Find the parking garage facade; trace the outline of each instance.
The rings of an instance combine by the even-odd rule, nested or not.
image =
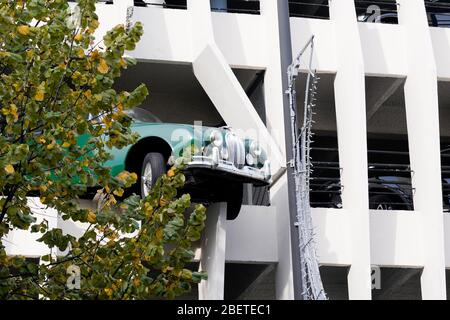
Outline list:
[[[126,21],[127,7],[133,7],[132,19],[144,23],[144,36],[132,55],[139,61],[137,65],[128,69],[116,85],[123,90],[146,82],[150,92],[144,106],[164,122],[192,124],[199,121],[208,126],[229,126],[239,129],[256,129],[272,150],[274,183],[268,188],[245,187],[243,207],[237,220],[224,222],[212,238],[226,246],[212,257],[224,262],[222,272],[211,270],[209,290],[216,288],[215,296],[202,287],[188,298],[265,299],[293,299],[295,295],[292,241],[288,231],[294,226],[289,216],[285,136],[283,79],[288,71],[281,68],[281,19],[289,19],[292,55],[296,55],[312,35],[316,38],[312,65],[320,76],[313,130],[315,136],[311,152],[314,167],[310,195],[319,261],[325,289],[330,299],[446,299],[450,288],[450,214],[450,14],[450,1],[398,0],[369,1],[349,0],[307,0],[289,1],[289,17],[280,14],[280,1],[150,0],[118,0],[99,3],[97,7],[102,32],[115,25]],[[24,240],[22,247],[9,248],[10,252],[36,256],[41,249],[34,247],[28,250]],[[303,101],[306,74],[297,81],[297,101]],[[73,227],[55,217],[55,225],[64,225],[68,230]],[[380,279],[379,286],[374,286],[374,278]],[[196,263],[202,263],[200,252]],[[307,62],[300,69],[307,71]]]

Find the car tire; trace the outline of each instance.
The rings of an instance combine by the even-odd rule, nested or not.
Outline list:
[[[141,168],[141,174],[139,178],[140,194],[142,198],[145,198],[148,194],[152,186],[154,186],[160,176],[162,176],[166,171],[166,163],[164,158],[162,154],[157,152],[149,153],[144,157]]]
[[[230,190],[225,191],[229,193],[229,196],[227,202],[227,220],[233,220],[237,218],[241,209],[243,198],[243,184],[237,184],[232,186],[231,186]]]

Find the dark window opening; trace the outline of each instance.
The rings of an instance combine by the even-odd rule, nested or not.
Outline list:
[[[439,108],[439,118],[441,153],[441,167],[442,181],[443,203],[444,212],[450,213],[450,126],[448,120],[450,116],[450,82],[444,81],[439,81],[438,84]]]
[[[225,275],[224,298],[226,300],[272,300],[276,298],[275,291],[275,266],[271,264],[258,264],[236,263],[226,263],[225,268]]]
[[[408,142],[407,138],[397,140],[373,138],[369,136],[368,143],[368,164],[369,186],[369,208],[375,210],[414,210],[413,199],[414,191],[411,179],[412,171],[410,165]]]
[[[375,273],[372,273],[373,280],[379,280],[372,283],[372,300],[420,300],[422,299],[420,278],[423,270],[418,268],[394,268],[383,267],[377,268]]]
[[[349,300],[348,289],[348,277],[349,267],[345,266],[341,266],[337,267],[333,266],[320,266],[320,273],[324,289],[328,299],[331,300]]]
[[[355,5],[357,18],[359,22],[377,23],[392,24],[398,24],[397,6],[396,0],[379,0],[375,1],[359,0],[355,0]]]
[[[446,142],[445,139],[441,146],[441,160],[442,166],[441,170],[442,176],[442,180],[443,202],[444,212],[450,213],[450,141],[448,138]]]
[[[290,17],[312,18],[317,19],[329,19],[329,0],[289,0],[289,9]]]
[[[339,156],[337,126],[334,89],[335,74],[318,74],[319,80],[317,86],[316,97],[313,119],[312,132],[313,134],[310,153],[312,169],[310,180],[310,205],[314,208],[342,208],[341,201],[342,184],[341,183],[341,169]],[[306,89],[307,74],[301,73],[298,78],[296,83],[297,103],[298,124],[299,130],[304,124],[304,105]]]
[[[174,9],[187,9],[187,1],[185,0],[167,0],[163,1],[149,0],[134,0],[134,5],[137,6],[141,7],[154,6],[159,6],[163,8]]]
[[[311,207],[328,208],[342,208],[341,194],[342,190],[341,177],[341,169],[339,163],[339,159],[338,140],[336,135],[318,135],[314,137],[314,139],[311,149],[311,161],[313,170],[311,175],[310,190],[310,201]]]
[[[369,208],[373,210],[405,210],[410,211],[414,210],[413,200],[414,192],[412,184],[412,173],[410,161],[406,115],[406,106],[404,94],[404,78],[392,78],[367,76],[365,81],[366,89],[366,103],[368,164]]]
[[[425,0],[425,6],[427,14],[429,26],[434,27],[446,27],[446,28],[450,27],[450,0],[439,0],[435,1]]]
[[[260,14],[260,0],[252,0],[248,1],[242,0],[211,0],[211,10],[217,12],[239,13],[248,14]]]

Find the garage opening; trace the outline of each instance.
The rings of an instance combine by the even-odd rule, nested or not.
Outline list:
[[[422,300],[420,279],[422,272],[422,268],[400,268],[380,267],[380,278],[378,287],[372,289],[372,300]]]
[[[410,164],[405,104],[404,93],[404,78],[385,78],[367,76],[366,81],[366,100],[368,143],[368,165],[369,187],[369,208],[375,210],[414,210],[413,201],[414,190],[411,179],[413,173]]]
[[[450,0],[441,0],[437,1],[431,0],[425,0],[425,6],[427,14],[429,26],[432,27],[443,27],[447,28],[450,27]]]
[[[290,17],[296,17],[318,19],[330,19],[329,10],[329,0],[311,0],[307,1],[303,0],[289,0],[289,9]]]
[[[276,299],[275,286],[275,265],[271,264],[232,263],[227,263],[225,266],[225,281],[224,296],[225,300],[272,300]]]
[[[450,124],[448,120],[450,117],[450,82],[440,81],[438,84],[439,106],[440,131],[441,147],[441,165],[443,200],[443,204],[444,212],[450,213]]]
[[[374,23],[398,24],[398,17],[397,13],[398,7],[396,0],[379,0],[375,1],[365,0],[355,0],[355,5],[357,18],[359,22]]]
[[[217,12],[238,13],[243,14],[253,14],[260,15],[260,0],[210,0],[211,8],[212,11]]]
[[[312,131],[314,135],[312,139],[311,150],[311,161],[312,165],[310,197],[311,207],[316,208],[341,208],[341,193],[342,189],[341,180],[341,170],[339,162],[339,155],[337,133],[335,102],[334,91],[335,74],[319,74],[320,79],[318,83],[316,105],[313,110],[314,111]],[[297,102],[299,122],[299,128],[301,128],[303,121],[303,102],[305,97],[306,79],[306,74],[301,74],[298,79],[296,88],[297,94]]]
[[[151,6],[156,7],[160,7],[170,9],[179,9],[186,10],[187,8],[187,1],[185,0],[134,0],[134,4],[135,6],[144,7]]]
[[[324,288],[325,291],[329,300],[349,300],[348,289],[348,280],[347,278],[349,270],[349,266],[320,266],[320,273]]]

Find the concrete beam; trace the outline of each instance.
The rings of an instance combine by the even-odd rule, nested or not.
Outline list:
[[[397,90],[405,81],[406,80],[402,78],[398,78],[398,79],[393,80],[390,84],[386,90],[384,87],[380,93],[377,92],[373,99],[367,103],[367,121],[370,121],[372,118],[389,98],[394,94]]]

